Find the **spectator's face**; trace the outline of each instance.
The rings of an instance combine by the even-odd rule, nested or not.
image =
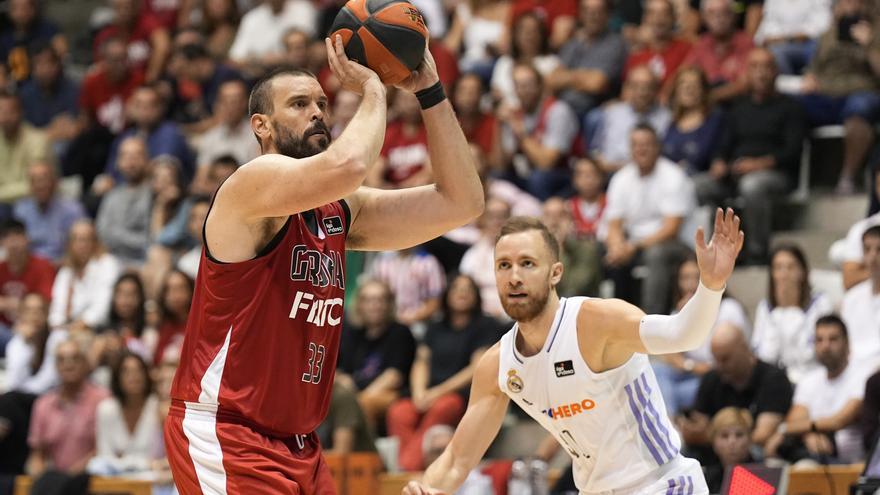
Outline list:
[[[520,53],[532,56],[540,54],[542,42],[541,21],[532,15],[520,17],[516,25],[516,29],[513,34],[515,43]]]
[[[450,309],[455,312],[470,312],[476,304],[477,299],[477,295],[473,284],[468,277],[462,275],[457,277],[451,282],[447,296],[447,303]]]
[[[204,6],[204,13],[205,17],[214,21],[215,22],[224,21],[230,17],[232,12],[232,2],[236,0],[206,0]]]
[[[745,461],[748,457],[750,442],[751,442],[749,432],[745,427],[738,425],[733,425],[721,429],[715,434],[712,440],[713,449],[721,461],[722,465],[726,467],[735,465]]]
[[[315,40],[310,43],[309,48],[309,53],[308,57],[310,70],[317,75],[321,68],[326,65],[328,60],[326,46],[323,40]]]
[[[60,380],[63,385],[74,386],[78,386],[82,384],[88,373],[88,364],[85,356],[76,343],[68,341],[62,343],[57,347],[56,354],[56,365]]]
[[[570,212],[563,200],[559,198],[550,198],[543,204],[542,215],[542,220],[549,230],[559,237],[566,235],[571,224],[571,217]]]
[[[5,133],[10,135],[16,133],[21,124],[22,118],[22,111],[19,102],[14,98],[0,98],[0,130]]]
[[[690,260],[683,263],[679,269],[677,277],[677,281],[680,294],[684,297],[689,298],[695,293],[699,283],[699,269],[697,263],[694,261]]]
[[[130,182],[139,183],[146,175],[149,163],[147,151],[144,141],[134,138],[132,139],[127,139],[120,144],[117,162],[117,167],[122,175]]]
[[[835,324],[816,325],[815,336],[815,353],[817,361],[829,371],[839,371],[846,363],[849,350],[849,342],[844,336],[842,330]]]
[[[653,32],[656,36],[662,39],[668,38],[671,35],[675,25],[675,15],[671,4],[665,0],[649,0],[646,4],[643,18],[644,22]]]
[[[138,4],[137,0],[111,0],[111,5],[113,9],[115,22],[120,25],[129,25],[133,24],[137,17],[138,13],[137,8],[138,8]]]
[[[56,187],[56,179],[54,170],[52,165],[46,163],[38,162],[29,167],[28,172],[28,176],[31,194],[37,203],[44,204],[48,203],[54,195]]]
[[[863,257],[864,263],[872,278],[876,279],[880,274],[880,237],[873,235],[864,237],[862,242],[863,246]]]
[[[10,0],[9,4],[9,17],[13,24],[18,27],[24,27],[30,25],[36,17],[37,11],[35,3],[35,0]]]
[[[542,89],[540,81],[534,71],[529,68],[520,66],[515,68],[513,72],[513,79],[515,91],[522,105],[525,109],[530,111],[536,109],[540,102]]]
[[[94,226],[89,222],[77,222],[71,227],[68,238],[70,249],[70,255],[73,260],[84,265],[95,253],[97,245],[97,238]]]
[[[18,314],[18,323],[21,323],[31,335],[21,335],[27,339],[35,332],[46,327],[48,319],[48,305],[41,295],[35,294],[27,294],[21,301]]]
[[[795,256],[787,251],[778,251],[771,261],[771,276],[777,291],[784,290],[799,290],[803,281],[807,275]]]
[[[484,238],[493,239],[499,234],[501,229],[505,222],[509,219],[511,214],[509,205],[505,202],[494,198],[488,198],[483,215],[478,220],[478,224],[483,233]]]
[[[751,352],[746,343],[744,337],[735,341],[729,342],[719,345],[713,342],[711,350],[715,361],[715,366],[722,380],[727,383],[739,383],[747,379],[751,372]]]
[[[363,325],[369,327],[382,327],[390,323],[391,297],[387,289],[382,283],[371,282],[364,285],[359,289],[358,294],[357,305]]]
[[[652,170],[660,155],[660,146],[657,138],[653,133],[642,130],[637,130],[632,132],[631,137],[631,147],[632,159],[643,173],[648,173]]]
[[[394,105],[396,111],[399,117],[403,122],[416,125],[421,122],[421,115],[420,106],[418,100],[413,93],[402,91],[398,91],[395,96]]]
[[[175,169],[170,165],[161,163],[154,166],[152,172],[151,187],[155,195],[163,191],[173,187],[179,187],[177,180],[177,174]]]
[[[600,34],[606,30],[608,22],[608,10],[605,0],[581,0],[580,5],[580,15],[581,21],[585,28],[588,35],[593,36]]]
[[[735,26],[734,22],[735,18],[730,0],[707,0],[703,8],[702,13],[703,19],[709,33],[718,38],[725,38],[733,32]]]
[[[546,305],[552,287],[557,283],[561,274],[561,264],[554,263],[551,252],[540,232],[535,229],[503,236],[496,244],[494,256],[496,285],[503,309],[514,320],[520,322],[530,321],[540,314]],[[554,273],[555,267],[559,267],[558,273]]]
[[[601,193],[603,178],[597,167],[583,159],[576,162],[573,170],[572,181],[574,189],[580,197],[587,199],[592,199],[596,197]]]
[[[159,124],[162,118],[163,111],[161,98],[157,91],[151,88],[139,88],[132,96],[130,102],[130,116],[132,121],[139,126],[151,128]]]
[[[225,180],[235,172],[236,168],[232,164],[216,163],[211,165],[209,176],[213,191],[215,192]]]
[[[688,71],[679,76],[675,89],[675,96],[680,105],[685,109],[692,109],[697,107],[702,103],[703,95],[703,89],[701,79],[698,73],[694,71]]]
[[[126,319],[135,318],[139,310],[139,306],[143,304],[137,284],[134,281],[126,279],[119,283],[115,288],[112,303],[119,318]]]
[[[146,374],[144,368],[135,357],[127,356],[122,363],[120,369],[120,386],[123,392],[126,397],[144,397],[150,392],[146,389],[148,384]]]
[[[49,86],[55,83],[61,74],[61,66],[55,55],[48,50],[43,50],[33,58],[33,75],[37,83],[43,86]]]
[[[203,201],[194,204],[191,209],[188,225],[190,235],[200,246],[202,243],[202,231],[209,209],[209,203]]]
[[[23,233],[11,232],[2,237],[2,245],[6,253],[7,259],[19,261],[26,259],[29,254],[29,242],[28,237]]]
[[[125,79],[128,73],[127,66],[128,62],[126,46],[122,43],[118,41],[111,41],[105,46],[103,56],[103,67],[108,77],[111,81],[118,82]]]
[[[345,90],[340,90],[337,94],[334,103],[333,120],[336,125],[342,124],[343,125],[347,124],[353,117],[357,111],[360,102],[360,98],[356,93]]]
[[[331,140],[329,130],[324,121],[327,116],[327,99],[318,81],[311,77],[287,75],[276,77],[271,83],[271,92],[273,100],[272,114],[269,116],[271,137],[279,153],[295,158],[303,158],[320,153],[329,147]]]
[[[625,92],[625,97],[636,110],[640,112],[647,111],[655,102],[657,91],[657,81],[648,68],[643,66],[633,69],[630,73],[626,83]]]
[[[164,301],[167,308],[176,315],[178,316],[187,314],[192,300],[192,290],[185,276],[176,272],[172,272],[168,277],[166,282],[167,286]]]
[[[285,38],[284,42],[287,58],[287,62],[294,67],[304,69],[308,67],[309,57],[309,45],[310,41],[307,35],[301,32],[292,32]]]
[[[482,92],[482,83],[478,77],[474,75],[467,75],[459,80],[455,88],[454,99],[455,107],[459,113],[473,114],[479,111],[479,102]]]
[[[774,88],[777,71],[775,61],[772,54],[767,49],[755,49],[749,54],[747,65],[747,81],[749,85],[749,89],[754,92],[765,93],[771,92]]]

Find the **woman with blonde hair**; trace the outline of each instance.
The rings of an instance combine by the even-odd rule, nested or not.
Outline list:
[[[750,453],[751,435],[754,424],[752,416],[748,410],[734,407],[725,407],[716,413],[710,424],[709,434],[713,449],[718,459],[717,464],[707,464],[704,469],[710,493],[719,493],[723,479],[726,470],[736,465],[755,462]]]
[[[82,219],[73,224],[70,229],[62,265],[54,281],[49,316],[49,324],[51,328],[66,327],[72,331],[93,330],[106,323],[109,313],[114,284],[120,272],[120,265],[116,258],[107,252],[98,237],[93,222],[87,219]]]

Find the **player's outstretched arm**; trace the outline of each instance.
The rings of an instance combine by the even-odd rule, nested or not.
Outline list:
[[[498,387],[499,349],[497,344],[486,352],[477,365],[472,386],[468,407],[450,443],[438,459],[428,467],[421,482],[411,481],[403,490],[403,495],[429,495],[452,494],[457,490],[480,461],[501,427],[506,412],[509,399]]]
[[[392,250],[412,246],[434,238],[475,218],[482,213],[484,200],[483,191],[469,147],[448,98],[422,111],[423,122],[427,132],[429,154],[435,184],[392,191],[362,188],[348,201],[354,218],[347,244],[349,248],[365,250]],[[433,58],[426,47],[424,62],[416,73],[398,86],[402,89],[416,92],[432,87],[439,82]]]
[[[265,154],[244,165],[223,184],[213,207],[223,209],[225,218],[239,218],[247,223],[267,217],[282,217],[311,209],[342,198],[352,193],[362,184],[368,169],[377,159],[383,142],[386,119],[386,90],[374,71],[347,59],[339,36],[333,43],[326,39],[330,68],[344,87],[363,96],[357,112],[341,135],[322,153],[303,159],[297,159],[278,154]],[[270,125],[267,120],[268,116],[258,114],[251,117],[255,132]],[[284,104],[297,105],[317,105],[321,102],[295,98]]]
[[[633,352],[652,354],[667,354],[691,350],[700,346],[709,334],[715,322],[723,291],[734,267],[736,258],[742,248],[744,236],[739,228],[740,220],[730,208],[725,212],[719,208],[716,212],[714,231],[711,241],[707,244],[702,228],[696,234],[696,247],[697,261],[700,271],[700,285],[695,294],[676,315],[646,315],[637,307],[619,300],[588,300],[582,305],[578,318],[578,329],[584,329],[585,335],[596,334],[611,348],[616,348],[618,352],[611,352],[626,359]],[[619,359],[614,359],[615,364],[621,364]]]

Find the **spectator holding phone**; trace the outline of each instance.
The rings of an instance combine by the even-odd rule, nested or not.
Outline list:
[[[834,7],[835,21],[819,39],[816,53],[808,69],[803,81],[804,105],[813,126],[843,124],[845,128],[843,165],[837,188],[838,193],[851,193],[854,188],[854,179],[874,141],[873,124],[880,115],[880,45],[880,37],[870,20],[868,0],[838,0]]]

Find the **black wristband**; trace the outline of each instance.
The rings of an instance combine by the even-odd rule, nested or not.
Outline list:
[[[424,110],[431,108],[446,99],[446,96],[442,85],[439,81],[430,87],[429,87],[416,92],[415,95],[419,102],[421,109]]]

